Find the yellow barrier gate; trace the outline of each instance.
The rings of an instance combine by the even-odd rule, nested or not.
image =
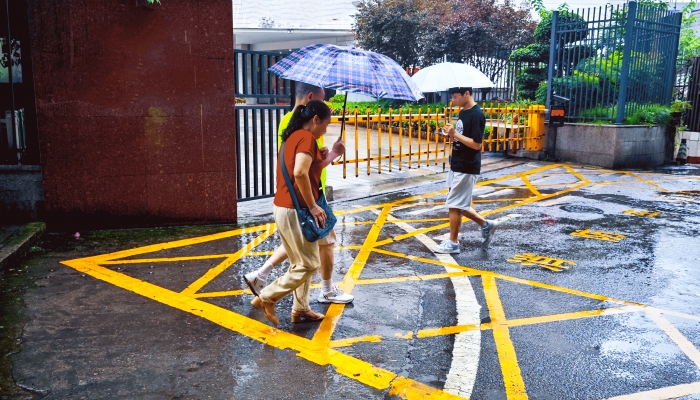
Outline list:
[[[383,161],[388,162],[388,170],[392,171],[396,161],[399,171],[403,169],[405,160],[408,169],[415,167],[420,169],[421,163],[437,165],[441,162],[444,170],[448,162],[451,147],[449,139],[437,133],[448,120],[456,119],[460,108],[446,107],[441,110],[421,109],[414,115],[412,107],[407,114],[401,110],[397,113],[391,108],[385,114],[380,107],[377,114],[371,114],[368,107],[363,114],[356,106],[352,113],[332,117],[331,123],[340,123],[345,117],[345,129],[341,133],[347,149],[341,160],[334,162],[334,165],[343,165],[343,177],[347,178],[347,164],[354,164],[356,177],[359,176],[360,164],[366,164],[367,174],[371,174],[371,162],[376,161],[377,172],[381,174]],[[482,108],[486,118],[486,130],[481,150],[487,152],[525,149],[531,151],[543,150],[544,144],[544,106],[534,105],[524,108],[515,105],[497,104],[496,107]]]

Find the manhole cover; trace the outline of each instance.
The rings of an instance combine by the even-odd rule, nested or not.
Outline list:
[[[598,208],[586,206],[576,205],[564,205],[559,208],[561,209],[568,212],[579,213],[587,213],[604,214],[604,211]]]

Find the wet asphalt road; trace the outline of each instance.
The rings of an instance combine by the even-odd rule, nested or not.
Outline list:
[[[654,171],[614,171],[534,162],[485,174],[474,196],[476,210],[502,222],[488,251],[479,248],[482,239],[473,222],[463,224],[460,254],[437,257],[428,248],[447,234],[444,183],[426,184],[412,190],[334,205],[339,217],[335,278],[356,296],[355,303],[343,308],[315,303],[318,288],[312,291],[312,308],[338,318],[319,323],[290,324],[291,297],[277,304],[280,326],[272,330],[260,312],[253,310],[241,276],[259,266],[280,241],[264,220],[249,223],[247,231],[237,232],[241,227],[208,227],[85,233],[79,241],[67,235],[48,235],[33,258],[26,263],[34,284],[24,295],[27,322],[21,336],[21,351],[13,356],[15,380],[36,398],[241,399],[286,399],[449,398],[448,394],[477,399],[600,399],[658,390],[660,398],[700,399],[700,212],[700,170],[692,167]],[[170,245],[129,250],[159,243]]]

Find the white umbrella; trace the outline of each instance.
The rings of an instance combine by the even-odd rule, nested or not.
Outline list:
[[[412,78],[422,93],[445,91],[453,87],[467,87],[478,88],[495,87],[494,83],[484,74],[473,66],[467,64],[444,62],[419,70]]]

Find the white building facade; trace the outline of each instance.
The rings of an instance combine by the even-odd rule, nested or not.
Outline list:
[[[345,46],[353,46],[355,42],[352,32],[352,26],[359,1],[353,0],[298,0],[294,1],[272,0],[233,0],[234,43],[236,48],[257,51],[288,51],[312,44],[333,44]]]

